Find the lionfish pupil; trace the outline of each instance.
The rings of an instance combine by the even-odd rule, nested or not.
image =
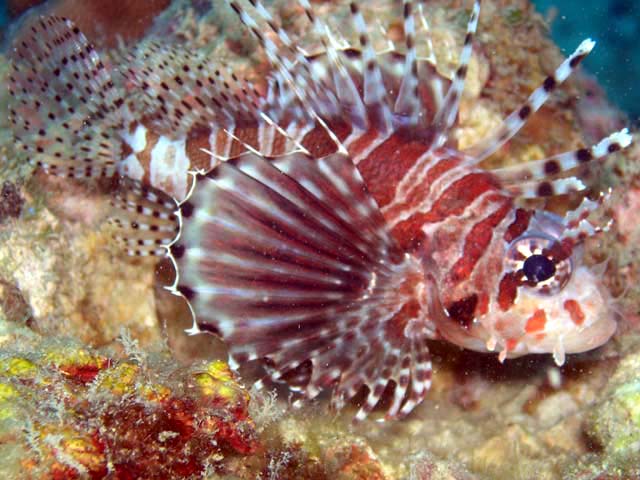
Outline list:
[[[546,256],[539,254],[535,254],[526,259],[523,266],[523,271],[529,281],[536,283],[544,281],[552,277],[556,272],[556,268],[554,262]]]

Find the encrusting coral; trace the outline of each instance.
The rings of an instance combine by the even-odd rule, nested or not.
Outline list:
[[[214,361],[185,368],[172,365],[170,358],[145,354],[112,356],[68,342],[57,341],[37,343],[33,352],[4,349],[0,361],[0,419],[3,438],[12,438],[14,453],[3,457],[3,475],[20,472],[32,478],[128,478],[187,478],[223,470],[230,458],[255,452],[259,448],[254,425],[248,413],[249,396],[223,361]]]

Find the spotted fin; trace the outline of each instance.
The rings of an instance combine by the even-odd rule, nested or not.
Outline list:
[[[197,323],[191,331],[212,331],[221,335],[230,346],[230,354],[237,363],[266,358],[274,380],[285,380],[299,369],[311,366],[311,373],[301,391],[306,398],[314,398],[323,388],[334,387],[334,405],[340,407],[365,387],[369,393],[356,417],[362,420],[377,405],[386,388],[393,388],[393,401],[387,412],[388,419],[406,414],[423,399],[430,385],[431,366],[425,341],[432,333],[429,308],[435,304],[420,261],[403,254],[385,229],[384,220],[348,156],[335,154],[316,159],[297,153],[270,160],[250,153],[221,164],[198,181],[192,196],[182,206],[183,226],[178,240],[171,249],[178,271],[177,291],[190,301]]]
[[[121,177],[116,191],[111,202],[113,207],[110,223],[115,227],[113,237],[122,247],[129,256],[166,256],[170,244],[174,241],[178,233],[180,219],[176,213],[178,208],[177,202],[166,194],[159,190],[126,177]]]
[[[125,78],[142,92],[142,113],[153,121],[159,131],[173,135],[186,133],[195,125],[208,126],[212,124],[228,127],[244,123],[254,123],[259,116],[259,95],[250,83],[240,78],[219,61],[208,59],[204,53],[153,41],[148,41],[138,46],[127,55],[126,62],[121,71]]]
[[[116,131],[122,124],[123,101],[102,61],[93,46],[70,20],[62,17],[51,16],[39,18],[24,27],[18,34],[10,52],[11,70],[9,77],[9,118],[17,146],[29,155],[31,162],[56,175],[80,178],[87,177],[113,176],[121,150]]]

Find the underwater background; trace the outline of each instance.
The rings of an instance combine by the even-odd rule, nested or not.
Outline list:
[[[300,410],[292,409],[286,388],[258,392],[239,380],[225,362],[221,343],[207,336],[185,337],[191,318],[161,286],[170,276],[164,267],[123,257],[101,226],[109,200],[92,186],[16,167],[4,111],[0,112],[0,352],[0,478],[82,479],[87,478],[185,478],[273,480],[640,480],[640,261],[640,151],[637,134],[634,146],[615,156],[603,175],[603,184],[617,187],[611,213],[616,218],[615,229],[589,252],[592,264],[611,260],[607,280],[612,292],[624,295],[619,334],[600,350],[569,356],[566,364],[558,368],[549,355],[532,355],[499,363],[495,357],[440,344],[433,345],[434,385],[425,403],[406,420],[383,424],[371,420],[352,426],[353,410],[327,415],[328,395]],[[546,117],[509,146],[516,162],[539,157],[560,137],[572,145],[582,145],[592,122],[600,136],[613,130],[594,120],[599,111],[581,119],[572,98],[602,85],[608,96],[630,119],[620,122],[613,108],[601,113],[620,128],[640,124],[640,4],[632,1],[574,2],[535,0],[539,12],[551,22],[553,39],[566,57],[587,36],[599,42],[584,64],[594,78],[592,87],[568,83],[567,91],[550,100]],[[518,59],[542,77],[539,64],[557,65],[556,48],[534,29],[528,31],[520,10],[508,5],[525,5],[525,0],[484,0],[483,9],[501,8],[504,14],[494,22],[481,16],[479,41],[499,50],[503,63],[488,49],[492,69],[517,60],[508,56],[510,32],[519,29],[521,42],[541,43]],[[175,0],[165,16],[167,24],[178,25],[187,40],[205,44],[209,32],[234,38],[235,30],[220,27],[206,0]],[[470,0],[452,0],[461,11],[462,25],[443,12],[448,1],[426,0],[440,14],[433,23],[439,33],[452,31],[459,47]],[[520,99],[505,87],[488,93],[491,102],[517,105]],[[0,0],[0,40],[7,40],[5,27],[10,21],[7,0]],[[468,101],[464,134],[476,135]],[[317,9],[333,14],[330,2],[312,2]],[[8,62],[0,55],[0,75],[6,75]],[[483,69],[469,73],[472,80],[483,76]],[[3,86],[0,108],[8,104]]]

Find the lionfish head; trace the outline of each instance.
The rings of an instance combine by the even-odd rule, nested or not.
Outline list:
[[[518,235],[507,235],[500,250],[499,268],[494,276],[490,269],[484,273],[487,278],[498,279],[494,293],[485,300],[489,306],[481,306],[482,300],[472,294],[459,301],[448,304],[446,321],[438,321],[438,331],[446,339],[458,345],[478,351],[500,351],[499,359],[511,358],[533,353],[552,353],[558,366],[564,363],[566,353],[578,353],[593,349],[607,342],[616,330],[615,312],[610,294],[602,281],[605,264],[589,266],[583,262],[583,242],[586,237],[600,232],[602,228],[594,227],[585,217],[602,203],[585,199],[579,208],[562,217],[541,210],[518,210],[515,225],[520,225]],[[475,311],[476,317],[466,322],[459,321],[468,311]]]

